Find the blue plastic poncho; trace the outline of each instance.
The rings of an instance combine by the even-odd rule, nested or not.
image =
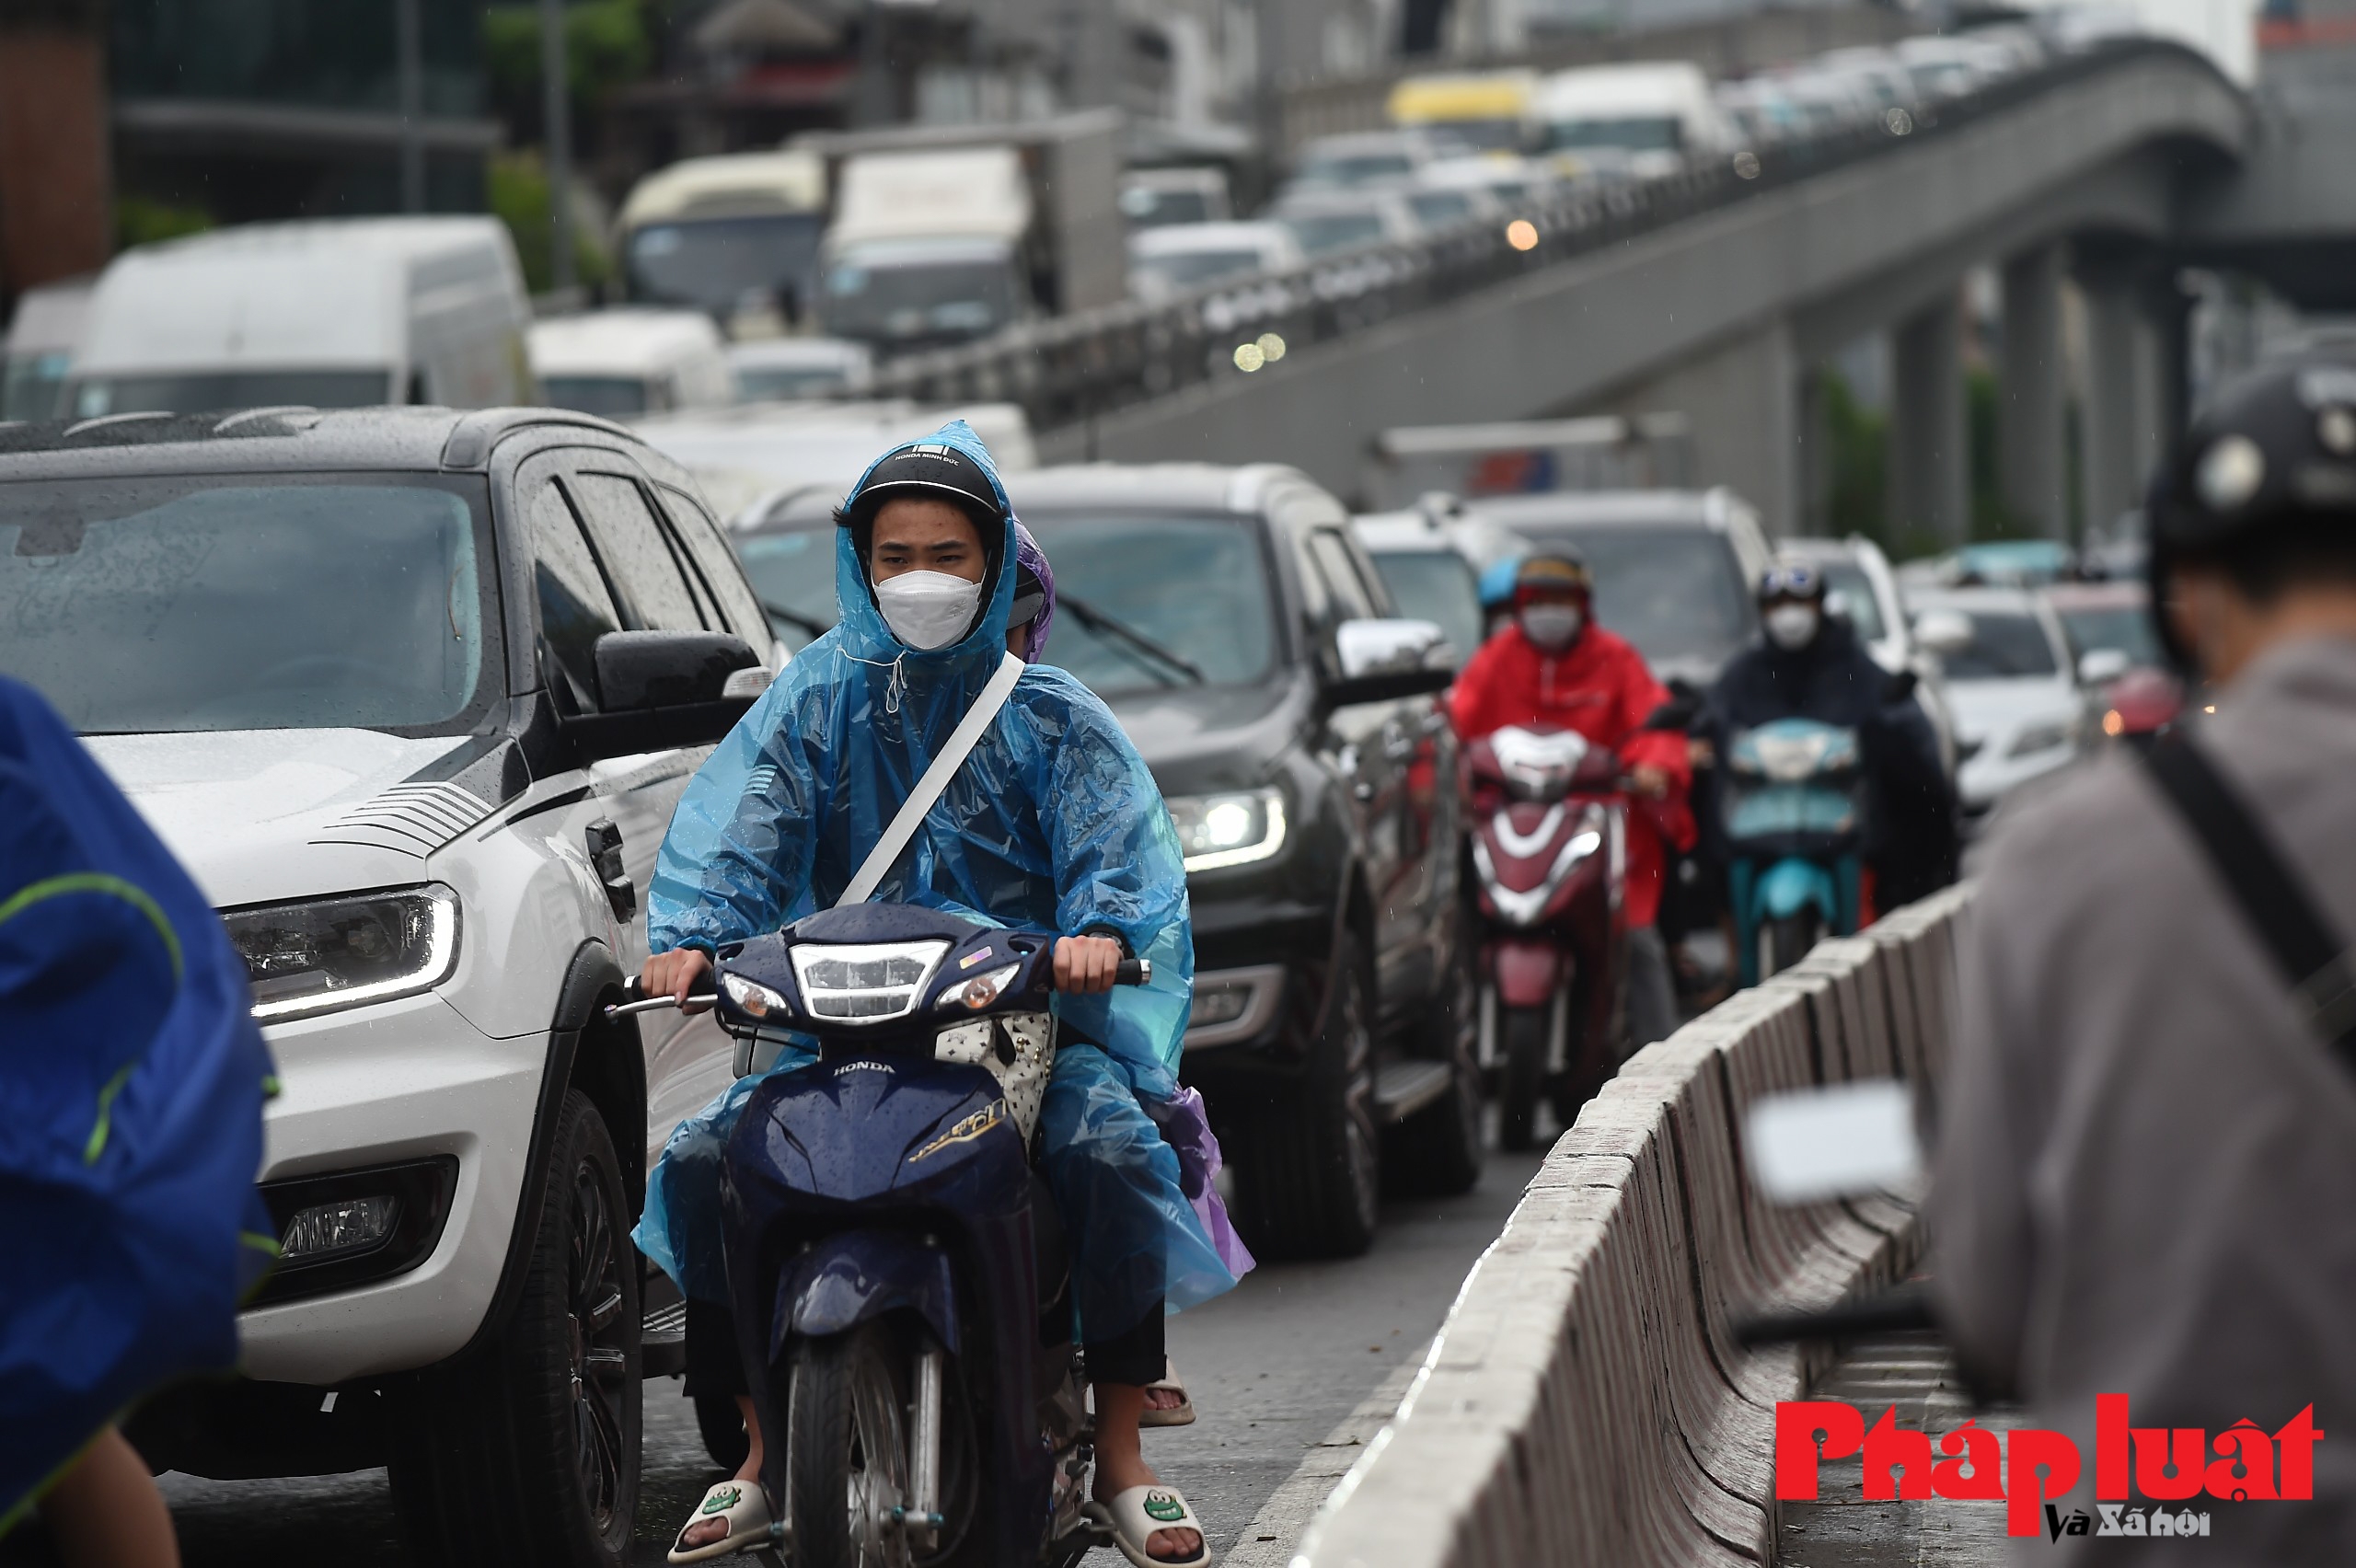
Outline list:
[[[261,1109],[271,1066],[252,1017],[245,971],[208,902],[58,717],[30,688],[0,677],[0,1530],[22,1515],[41,1487],[130,1403],[171,1378],[235,1366],[237,1306],[277,1249],[254,1184],[262,1157]]]
[[[1154,779],[1103,702],[1060,668],[1031,665],[873,898],[932,907],[987,923],[1075,934],[1108,928],[1154,967],[1151,986],[1056,999],[1065,1035],[1102,1044],[1061,1052],[1042,1113],[1044,1163],[1075,1243],[1081,1318],[1091,1338],[1125,1332],[1159,1296],[1174,1310],[1230,1288],[1236,1280],[1181,1182],[1178,1160],[1141,1103],[1171,1103],[1191,996],[1193,955],[1182,853]],[[837,530],[837,626],[801,651],[691,781],[676,810],[649,890],[649,934],[653,950],[717,945],[770,931],[836,902],[923,771],[1002,661],[1014,582],[1015,520],[986,447],[962,420],[925,439],[961,449],[987,471],[1000,507],[999,568],[981,619],[963,640],[931,653],[910,650],[893,637],[876,605],[849,527]],[[692,1297],[726,1299],[718,1251],[717,1165],[727,1132],[752,1089],[744,1080],[676,1131],[653,1177],[639,1243]]]

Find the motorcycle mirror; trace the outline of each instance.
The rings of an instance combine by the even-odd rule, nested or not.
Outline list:
[[[1900,669],[1890,674],[1885,682],[1884,700],[1888,703],[1900,703],[1914,695],[1919,683],[1917,673],[1911,669]]]
[[[1780,1205],[1800,1205],[1905,1187],[1919,1176],[1923,1165],[1908,1087],[1897,1079],[1875,1079],[1766,1096],[1753,1104],[1745,1120],[1745,1147],[1751,1175],[1764,1196]]]

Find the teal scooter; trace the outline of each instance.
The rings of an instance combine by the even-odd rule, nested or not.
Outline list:
[[[1721,805],[1729,848],[1728,894],[1736,928],[1738,963],[1742,985],[1752,985],[1797,963],[1823,936],[1854,934],[1861,919],[1865,803],[1862,746],[1857,730],[1795,717],[1737,732],[1728,748]]]

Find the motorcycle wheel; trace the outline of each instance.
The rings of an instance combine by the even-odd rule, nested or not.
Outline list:
[[[888,1519],[889,1509],[907,1498],[909,1484],[902,1356],[883,1326],[870,1321],[847,1332],[798,1342],[792,1352],[788,1410],[788,1515],[794,1530],[793,1562],[808,1568],[911,1568],[909,1538]]]
[[[1548,1043],[1548,1016],[1545,1009],[1511,1009],[1501,1010],[1500,1030],[1505,1060],[1500,1097],[1500,1147],[1508,1151],[1525,1151],[1532,1146],[1535,1114],[1542,1097]]]
[[[603,1119],[587,1097],[572,1089],[560,1104],[522,1296],[502,1332],[476,1355],[443,1364],[406,1382],[395,1398],[388,1458],[395,1507],[419,1556],[453,1568],[627,1568],[640,1487],[642,1399],[637,1257],[629,1241],[629,1210],[619,1159]]]
[[[1389,1131],[1382,1166],[1390,1185],[1403,1196],[1453,1196],[1469,1191],[1478,1183],[1483,1163],[1484,1083],[1478,1063],[1478,991],[1470,963],[1461,956],[1441,978],[1427,1007],[1422,1027],[1426,1053],[1450,1068],[1451,1085],[1439,1098]]]
[[[1796,964],[1811,951],[1823,933],[1818,914],[1811,908],[1761,923],[1759,933],[1759,974],[1762,980]]]

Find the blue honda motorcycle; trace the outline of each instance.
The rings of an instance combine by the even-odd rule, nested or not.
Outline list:
[[[778,933],[720,948],[716,965],[718,1021],[737,1039],[740,1077],[784,1045],[818,1042],[815,1063],[764,1079],[745,1105],[724,1155],[721,1196],[732,1304],[762,1430],[772,1435],[762,1481],[781,1508],[781,1545],[794,1568],[918,1568],[987,1563],[1066,1568],[1113,1532],[1087,1513],[1091,1438],[1064,1234],[1032,1155],[1053,1052],[1052,935],[994,928],[912,905],[859,905],[812,915]],[[1149,982],[1149,964],[1134,959],[1120,965],[1121,984]]]
[[[1854,729],[1794,717],[1738,732],[1729,744],[1722,798],[1723,824],[1730,850],[1728,886],[1741,982],[1750,986],[1796,963],[1824,936],[1854,933],[1859,927],[1866,798],[1860,736]]]

